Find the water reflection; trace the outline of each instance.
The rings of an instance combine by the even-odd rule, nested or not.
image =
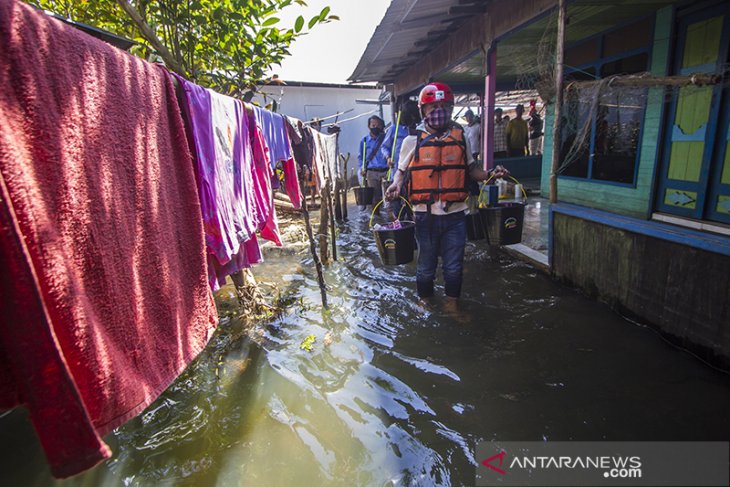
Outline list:
[[[246,338],[239,322],[225,321],[205,352],[148,410],[108,437],[116,457],[90,472],[59,484],[72,485],[238,486],[243,485],[468,485],[474,483],[474,443],[485,440],[680,440],[730,439],[729,379],[668,346],[649,330],[628,324],[605,308],[559,285],[529,267],[478,245],[469,244],[461,316],[446,313],[439,298],[425,303],[417,300],[413,286],[414,265],[383,268],[364,220],[353,207],[351,222],[341,228],[339,243],[341,260],[327,269],[331,309],[323,313],[312,265],[305,255],[282,256],[257,268],[257,275],[275,283],[294,303],[284,315],[257,331],[255,342]],[[38,446],[20,412],[0,420],[4,429],[3,474],[7,485],[52,485]],[[317,337],[311,353],[299,348],[308,335]],[[22,456],[9,447],[21,443]],[[304,276],[292,271],[301,264]]]

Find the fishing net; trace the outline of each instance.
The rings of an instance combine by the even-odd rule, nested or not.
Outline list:
[[[709,74],[698,74],[693,76],[656,78],[647,72],[629,74],[616,74],[588,82],[567,78],[561,114],[560,161],[558,174],[587,178],[591,159],[592,163],[590,170],[592,178],[628,183],[633,182],[643,120],[648,103],[669,105],[673,100],[679,100],[680,105],[694,109],[704,106],[709,114],[713,91],[718,83],[723,83],[722,77]],[[686,127],[689,134],[701,127]]]
[[[566,54],[564,93],[561,113],[559,174],[629,183],[633,182],[643,120],[650,98],[652,105],[661,104],[668,106],[675,99],[691,110],[697,110],[698,105],[709,111],[713,91],[719,82],[727,84],[730,79],[728,67],[723,70],[724,75],[714,76],[710,73],[697,74],[693,76],[653,78],[647,71],[649,67],[649,55],[645,53],[603,62],[599,67],[582,70],[570,65]],[[524,59],[518,59],[522,71],[517,81],[517,89],[534,89],[546,105],[555,101],[555,66],[557,31],[557,12],[548,17],[535,50],[523,50]],[[687,133],[691,133],[700,127],[688,127]]]

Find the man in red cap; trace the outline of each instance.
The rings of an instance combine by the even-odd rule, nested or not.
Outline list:
[[[509,174],[502,166],[497,166],[489,173],[481,169],[474,161],[472,153],[479,151],[469,147],[461,126],[452,121],[454,98],[453,92],[446,84],[436,82],[426,85],[419,94],[419,107],[424,121],[417,127],[417,135],[407,137],[402,143],[398,168],[393,184],[386,189],[386,199],[398,198],[406,173],[409,173],[408,194],[415,211],[416,235],[419,250],[416,279],[417,290],[420,297],[428,297],[433,295],[438,258],[441,256],[446,295],[454,300],[460,296],[462,280],[463,260],[466,237],[465,211],[467,207],[466,200],[469,196],[467,185],[469,178],[478,181],[487,180],[493,173],[497,178]]]

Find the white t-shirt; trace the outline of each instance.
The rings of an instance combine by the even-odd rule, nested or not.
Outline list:
[[[470,126],[468,125],[464,127],[465,137],[469,145],[472,149],[472,152],[481,152],[481,126],[478,122]]]
[[[415,154],[417,139],[418,135],[410,135],[405,138],[402,143],[399,159],[398,169],[405,172],[413,159]],[[452,202],[447,211],[445,208],[447,202],[443,202],[438,199],[431,206],[431,213],[435,215],[444,215],[466,210],[467,206],[466,202]],[[465,136],[465,144],[467,165],[471,165],[474,161],[470,148],[469,141]],[[426,212],[428,209],[426,204],[418,204],[413,207],[415,212]],[[440,137],[441,141],[450,135],[450,129]],[[425,130],[425,125],[421,124],[416,128],[419,130]],[[459,126],[454,121],[453,125]]]

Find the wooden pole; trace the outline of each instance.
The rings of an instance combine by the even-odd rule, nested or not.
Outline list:
[[[344,220],[348,220],[347,200],[349,188],[348,167],[348,162],[351,156],[352,155],[348,152],[346,156],[342,154],[339,155],[343,162],[343,177],[342,206],[343,216]]]
[[[552,163],[550,177],[550,204],[557,203],[558,198],[557,177],[557,172],[559,165],[561,141],[561,128],[562,122],[561,117],[563,98],[563,76],[564,54],[565,29],[566,9],[566,0],[558,0],[558,18],[555,67],[555,98],[553,128]]]
[[[341,191],[341,182],[340,178],[335,178],[333,195],[334,207],[334,216],[335,220],[339,222],[343,221],[342,208],[340,195]]]
[[[335,219],[334,210],[334,206],[333,202],[335,198],[335,193],[333,190],[328,197],[328,206],[330,234],[332,250],[332,257],[333,261],[337,261],[336,232]]]
[[[485,108],[482,119],[482,125],[484,132],[484,136],[482,140],[482,146],[480,149],[482,153],[483,169],[486,170],[492,169],[495,165],[494,160],[494,139],[495,117],[494,112],[495,108],[496,80],[496,49],[493,47],[488,50],[486,60],[488,73],[485,79],[485,96],[486,94]]]
[[[616,76],[608,82],[608,86],[637,87],[676,86],[685,86],[694,85],[698,86],[718,84],[721,79],[718,75],[699,73],[698,74],[682,76],[642,76],[632,75]],[[605,82],[605,80],[598,80],[594,81],[578,81],[569,83],[566,88],[570,88],[574,87],[579,89],[586,88]]]
[[[175,57],[159,39],[154,32],[143,19],[135,7],[126,0],[116,0],[119,5],[130,17],[140,30],[143,36],[161,56],[169,68],[180,75],[185,77],[187,74],[182,66]]]
[[[303,198],[301,210],[305,220],[305,226],[309,241],[310,249],[315,265],[317,273],[318,282],[320,290],[323,308],[327,309],[328,307],[326,289],[326,285],[324,279],[322,265],[316,250],[316,245],[311,224],[310,215],[308,210],[306,198]]]
[[[324,265],[329,262],[328,248],[328,244],[327,240],[329,231],[329,224],[328,226],[329,216],[328,212],[329,188],[330,181],[328,177],[325,181],[324,189],[322,188],[320,196],[320,216],[319,233],[320,259]]]

